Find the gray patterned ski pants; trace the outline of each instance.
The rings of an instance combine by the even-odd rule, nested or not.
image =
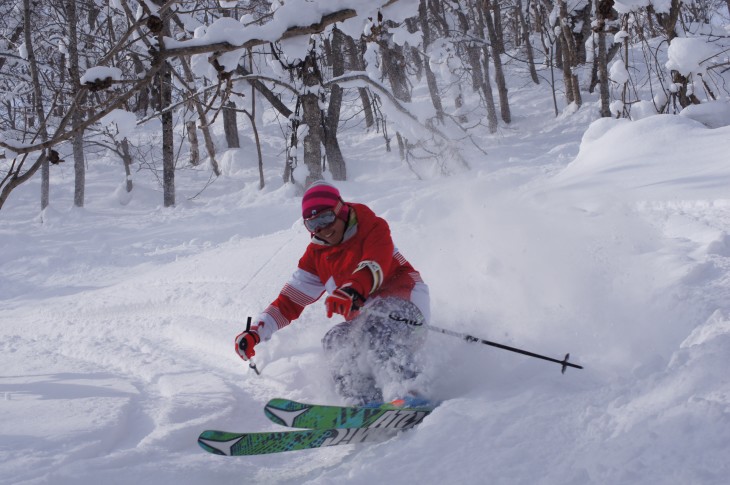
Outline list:
[[[426,337],[425,320],[420,310],[410,301],[393,297],[371,299],[357,317],[350,321],[337,324],[326,333],[322,341],[335,384],[337,392],[354,404],[383,401],[384,397],[391,399],[402,397],[416,386],[414,381],[421,371],[416,352],[424,345]]]

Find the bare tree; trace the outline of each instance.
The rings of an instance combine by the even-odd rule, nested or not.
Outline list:
[[[352,70],[360,71],[364,71],[365,67],[362,55],[361,42],[355,40],[348,36],[343,37],[347,47],[349,63]],[[366,126],[369,128],[373,126],[375,122],[369,91],[365,88],[359,87],[358,91],[363,109]]]
[[[600,112],[602,117],[611,117],[610,105],[608,70],[608,55],[606,47],[606,20],[611,17],[613,8],[614,0],[596,0],[596,17],[597,21],[594,30],[597,34],[598,51],[595,62],[598,82],[600,87],[600,95],[601,105]]]
[[[321,83],[321,76],[315,53],[312,49],[298,67],[299,76],[303,83],[304,92],[301,96],[302,116],[303,121],[307,126],[307,132],[303,140],[304,162],[309,172],[305,181],[305,187],[315,181],[322,179],[322,159],[321,144],[323,139],[322,130],[322,116],[319,106],[319,90]]]
[[[188,59],[182,58],[180,64],[183,74],[183,80],[182,84],[187,88],[190,95],[189,100],[195,111],[203,136],[206,149],[212,169],[216,176],[219,176],[221,172],[216,157],[216,152],[208,121],[208,118],[202,102],[199,98],[199,94],[195,92],[194,88],[195,84],[193,74],[189,65]],[[195,137],[192,139],[197,141],[197,136],[196,134],[197,124],[193,121],[187,124],[189,137]]]
[[[428,48],[431,44],[432,37],[430,25],[428,17],[428,9],[426,5],[426,0],[419,0],[418,20],[422,35],[422,48],[425,62],[423,64],[431,101],[436,111],[436,117],[440,122],[444,122],[444,111],[436,77],[431,68],[425,53],[427,52]]]
[[[528,67],[532,80],[535,84],[539,84],[539,80],[535,66],[534,55],[530,37],[530,32],[527,23],[523,7],[522,0],[515,0],[516,4],[515,6],[519,22],[522,39],[521,39],[524,46],[527,59]]]
[[[126,54],[126,49],[132,49],[138,54],[138,41],[146,39],[146,34],[141,33],[140,26],[145,25],[151,34],[149,55],[143,62],[143,73],[126,80],[105,79],[81,87],[98,94],[117,85],[126,89],[114,91],[113,95],[96,97],[94,107],[77,127],[71,124],[74,110],[79,109],[78,97],[70,102],[61,119],[56,121],[53,135],[48,134],[47,119],[42,102],[43,93],[32,41],[25,43],[31,55],[27,65],[32,66],[30,79],[33,90],[29,93],[30,105],[35,107],[33,114],[27,117],[28,123],[38,123],[38,127],[29,142],[17,143],[7,137],[0,139],[0,146],[19,155],[3,172],[1,200],[5,201],[12,190],[32,177],[37,170],[42,170],[42,208],[48,205],[49,172],[48,165],[49,161],[57,163],[61,161],[57,152],[52,148],[73,139],[78,130],[83,130],[97,122],[113,110],[122,107],[142,91],[152,86],[157,95],[157,109],[163,121],[163,199],[166,206],[174,205],[174,174],[171,69],[168,59],[206,53],[223,53],[264,44],[264,40],[252,39],[243,45],[232,45],[227,42],[215,42],[202,45],[166,47],[164,37],[170,37],[169,15],[175,0],[157,0],[160,7],[156,12],[149,11],[149,4],[140,4],[143,10],[143,16],[133,16],[125,2],[119,2],[130,20],[127,30],[120,35],[99,60],[98,65],[103,65],[118,56]],[[281,39],[320,32],[333,23],[357,16],[356,10],[346,8],[323,15],[321,21],[303,26],[281,27]],[[31,21],[30,0],[24,3],[25,35],[27,41],[38,24]],[[45,151],[45,156],[38,157],[35,163],[28,167],[26,154]]]
[[[80,20],[77,14],[76,0],[66,0],[65,2],[68,31],[68,57],[71,92],[74,98],[78,97],[80,104],[85,96],[80,83],[81,75],[79,65],[78,37],[77,26]],[[84,128],[75,129],[81,125],[83,118],[82,110],[74,109],[72,116],[71,124],[75,131],[72,141],[72,147],[74,162],[75,183],[74,190],[74,206],[83,208],[84,202],[86,171],[84,151]]]
[[[566,98],[569,103],[574,103],[579,106],[582,104],[582,97],[580,91],[580,86],[577,75],[575,74],[574,69],[578,64],[578,57],[576,43],[573,33],[573,25],[572,18],[568,16],[567,6],[565,0],[557,0],[558,10],[558,21],[562,35],[558,37],[560,48],[562,55],[562,65],[566,90]]]
[[[498,35],[491,12],[492,8],[492,0],[482,0],[482,14],[486,24],[491,46],[492,59],[495,70],[495,80],[497,87],[500,103],[500,111],[502,119],[505,123],[511,123],[511,114],[508,97],[508,90],[500,55],[504,50],[502,39]]]
[[[444,134],[462,133],[467,139],[482,129],[485,110],[490,132],[498,130],[498,116],[490,79],[494,79],[502,121],[512,122],[506,71],[516,65],[528,67],[533,83],[551,77],[556,52],[563,70],[567,101],[581,105],[581,90],[577,75],[586,63],[586,44],[593,55],[595,73],[591,89],[600,82],[602,114],[607,115],[612,94],[623,100],[627,111],[638,98],[637,82],[632,79],[619,93],[611,93],[607,72],[614,47],[605,46],[606,34],[620,26],[595,27],[594,43],[584,43],[590,22],[585,2],[573,6],[564,0],[544,0],[538,5],[530,1],[525,11],[521,0],[497,4],[494,0],[424,0],[409,3],[412,17],[392,19],[377,17],[371,19],[367,53],[376,66],[364,64],[363,38],[351,38],[338,28],[326,29],[339,22],[359,17],[358,7],[332,8],[313,22],[288,28],[273,22],[268,1],[241,2],[232,10],[221,3],[192,0],[161,0],[140,3],[140,14],[132,13],[129,1],[118,1],[102,9],[89,0],[55,2],[24,0],[25,12],[0,5],[0,24],[6,35],[0,41],[0,100],[1,146],[12,159],[1,164],[0,206],[14,188],[39,172],[45,175],[43,204],[48,204],[48,166],[73,152],[76,171],[74,204],[84,205],[85,151],[100,135],[96,124],[115,109],[134,111],[140,125],[155,117],[162,119],[162,198],[166,206],[175,204],[175,160],[173,141],[196,162],[197,135],[202,134],[216,175],[214,125],[224,127],[228,145],[235,146],[239,131],[237,113],[244,112],[258,141],[255,117],[240,105],[245,95],[241,82],[245,81],[282,117],[289,145],[285,162],[289,181],[298,151],[303,151],[309,181],[320,177],[327,167],[336,179],[345,179],[348,171],[337,138],[354,117],[383,132],[387,150],[391,132],[396,131],[402,155],[409,165],[420,156],[432,159],[458,151]],[[711,10],[700,3],[685,6],[674,0],[668,12],[656,13],[650,5],[627,15],[623,56],[648,32],[672,39],[679,21],[706,21]],[[717,63],[701,78],[663,72],[660,66],[649,71],[651,89],[676,90],[667,98],[678,107],[700,100],[702,88],[711,100],[723,80],[711,79],[722,67]],[[241,41],[210,41],[196,36],[182,14],[208,25],[225,19],[221,16],[239,17],[244,8],[249,22],[268,27],[266,41],[245,36],[257,30],[242,26]],[[271,59],[284,44],[276,41],[311,35],[317,44],[328,38],[325,57],[319,43],[301,64],[285,72],[271,68]],[[434,114],[425,121],[408,112],[413,89],[427,86]],[[122,72],[119,78],[97,79],[80,84],[82,70],[92,66],[115,66]],[[53,17],[56,32],[66,36],[68,51],[60,55],[57,43],[37,34],[44,20]],[[367,15],[399,0],[362,0]],[[405,141],[403,124],[424,123],[426,130]],[[544,52],[531,42],[530,29],[542,36]],[[667,46],[661,43],[645,50],[647,59]],[[385,123],[386,105],[401,112]],[[17,43],[24,39],[28,58],[19,56]],[[597,0],[596,9],[610,9],[611,0]],[[263,157],[258,150],[260,181],[263,186]],[[253,52],[257,62],[241,60],[245,52]],[[445,95],[457,100],[456,107],[443,104]],[[180,110],[189,109],[189,116],[173,117]],[[292,2],[281,2],[280,8],[294,8]],[[127,16],[106,12],[122,8]],[[645,74],[639,70],[630,70],[631,77]],[[132,136],[127,152],[137,146]],[[543,60],[545,71],[534,64]],[[553,79],[553,102],[557,112]],[[548,17],[558,21],[548,26]],[[384,16],[393,10],[381,9]]]
[[[339,124],[343,93],[341,88],[338,83],[333,83],[330,89],[329,103],[324,122],[324,146],[329,168],[333,176],[334,180],[346,180],[347,176],[345,161],[337,139],[338,128]],[[330,53],[332,68],[332,74],[335,78],[344,74],[345,70],[343,50],[344,48],[344,33],[335,27],[332,31],[332,35]]]
[[[223,104],[223,124],[225,136],[227,142],[228,148],[240,148],[240,142],[238,130],[237,115],[236,105],[234,101],[229,100]],[[227,8],[222,8],[222,15],[225,19],[232,16],[231,9]]]
[[[25,41],[25,45],[33,89],[33,105],[39,126],[38,135],[42,142],[46,142],[48,138],[48,133],[46,125],[46,117],[43,106],[43,96],[38,65],[37,65],[34,47],[32,24],[32,13],[30,0],[23,0],[23,10]],[[49,204],[50,182],[49,155],[43,157],[39,157],[41,172],[41,209],[45,209]]]
[[[158,94],[156,102],[156,107],[162,122],[163,201],[165,207],[175,206],[175,171],[174,148],[174,130],[171,106],[173,101],[172,96],[172,68],[167,59],[160,55],[164,49],[165,37],[171,37],[170,20],[169,14],[162,17],[152,14],[147,25],[155,36],[156,42],[153,46],[153,58],[158,67],[158,71],[155,77],[155,87]],[[154,0],[159,5],[163,5],[163,0]]]

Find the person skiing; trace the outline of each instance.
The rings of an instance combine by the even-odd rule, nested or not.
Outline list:
[[[325,306],[328,319],[337,313],[345,320],[333,326],[322,338],[323,349],[338,393],[353,404],[364,404],[399,398],[408,398],[408,394],[418,394],[416,379],[421,371],[415,354],[425,344],[426,334],[424,326],[430,318],[429,291],[421,276],[394,246],[387,222],[365,205],[344,201],[336,187],[324,181],[317,181],[307,189],[302,200],[302,213],[304,225],[311,234],[311,240],[295,271],[278,296],[255,320],[255,324],[235,338],[235,350],[244,361],[252,358],[259,343],[270,339],[273,333],[283,328],[299,317],[305,307],[315,302],[326,292]]]

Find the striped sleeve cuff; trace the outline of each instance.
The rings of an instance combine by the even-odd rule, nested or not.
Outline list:
[[[267,341],[270,339],[274,332],[288,325],[290,322],[280,311],[276,306],[270,305],[258,316],[259,324],[254,329],[258,333],[262,340]]]

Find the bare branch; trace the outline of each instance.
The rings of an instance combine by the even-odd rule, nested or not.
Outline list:
[[[323,84],[326,87],[335,84],[344,85],[344,83],[361,81],[365,83],[370,87],[375,89],[380,94],[387,98],[392,105],[401,113],[420,126],[447,142],[450,142],[450,138],[445,134],[433,126],[428,126],[424,124],[404,106],[395,96],[379,83],[370,78],[366,73],[351,73],[333,79]]]
[[[195,45],[196,41],[187,41],[179,42],[180,46],[171,48],[163,48],[159,55],[164,58],[210,53],[223,53],[241,49],[247,49],[270,43],[272,40],[251,39],[239,45],[235,45],[228,42],[221,42],[209,44]],[[278,40],[284,40],[302,35],[309,35],[319,33],[325,30],[328,26],[357,16],[357,12],[352,9],[345,9],[339,11],[324,15],[320,21],[306,26],[295,26],[287,29],[280,35]]]

